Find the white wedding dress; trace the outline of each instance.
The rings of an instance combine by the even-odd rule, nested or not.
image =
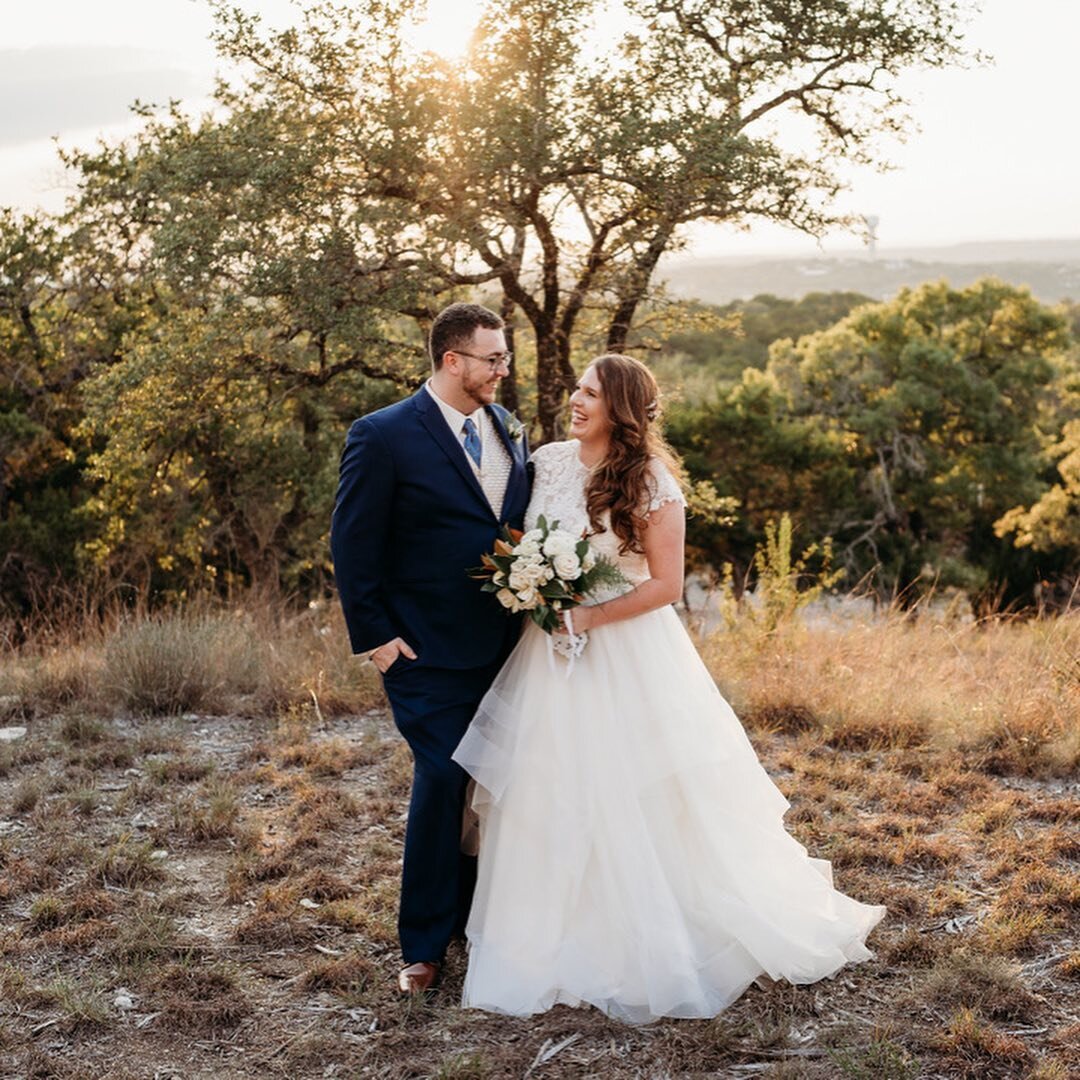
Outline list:
[[[811,983],[871,954],[863,943],[886,909],[858,902],[833,889],[829,862],[810,858],[781,822],[789,803],[769,779],[733,712],[718,691],[673,608],[669,607],[591,630],[587,647],[567,679],[566,659],[551,656],[547,636],[530,621],[453,756],[478,782],[473,804],[481,817],[478,883],[468,925],[469,955],[463,1005],[523,1016],[560,1004],[589,1004],[632,1023],[663,1017],[710,1017],[727,1007],[761,974],[795,983]],[[549,444],[534,453],[536,474],[525,526],[531,529],[540,515],[576,533],[589,526],[583,494],[589,471],[579,460],[577,441]],[[611,529],[591,539],[596,550],[614,559],[632,584],[649,576],[644,555],[618,556],[618,541]],[[650,510],[682,497],[673,477],[656,464]]]

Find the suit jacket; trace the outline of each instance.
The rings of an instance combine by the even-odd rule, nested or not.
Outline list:
[[[356,420],[349,431],[341,461],[339,485],[331,530],[331,547],[336,581],[354,653],[364,652],[400,636],[417,651],[418,665],[458,669],[481,666],[493,661],[521,628],[467,573],[491,549],[503,522],[521,528],[529,496],[528,451],[525,435],[510,439],[506,426],[507,411],[494,404],[486,409],[513,462],[500,515],[496,518],[458,441],[425,387],[411,397]]]

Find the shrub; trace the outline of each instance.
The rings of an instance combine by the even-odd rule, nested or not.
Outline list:
[[[148,619],[119,629],[107,642],[105,654],[105,677],[108,688],[125,708],[141,716],[172,715],[226,707],[230,695],[253,692],[261,680],[262,648],[242,618],[179,614]]]

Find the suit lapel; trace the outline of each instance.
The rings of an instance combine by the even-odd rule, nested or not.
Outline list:
[[[422,423],[459,473],[469,488],[489,512],[493,513],[486,497],[472,468],[466,460],[464,449],[451,430],[437,405],[426,387],[422,387],[413,397]]]

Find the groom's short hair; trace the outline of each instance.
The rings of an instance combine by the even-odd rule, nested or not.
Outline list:
[[[432,325],[429,340],[429,347],[433,370],[441,369],[444,353],[466,347],[477,327],[496,330],[505,328],[504,320],[496,313],[478,304],[458,302],[445,307],[436,317]]]

